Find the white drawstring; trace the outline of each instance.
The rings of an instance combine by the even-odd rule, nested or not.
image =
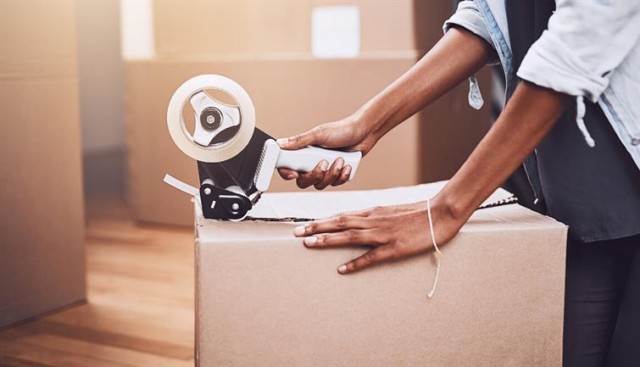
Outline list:
[[[474,75],[469,78],[469,87],[468,102],[471,107],[478,110],[484,105],[484,101],[481,93],[477,79]]]
[[[432,217],[431,211],[430,198],[427,198],[427,210],[429,226],[431,239],[435,250],[434,254],[436,262],[436,273],[434,281],[432,287],[428,293],[428,297],[432,298],[435,292],[439,276],[440,268],[440,260],[439,258],[442,253],[439,248],[436,242]]]
[[[588,146],[592,148],[595,146],[595,142],[588,130],[586,126],[584,121],[584,117],[586,113],[586,108],[583,96],[576,97],[576,122],[578,127],[580,131],[583,135],[586,142]]]

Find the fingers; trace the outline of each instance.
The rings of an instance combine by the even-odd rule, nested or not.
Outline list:
[[[365,230],[352,229],[335,233],[326,233],[321,235],[305,237],[303,241],[304,245],[309,248],[331,248],[349,246],[359,246],[370,245],[379,246],[382,242],[380,238],[376,236],[374,231],[365,229]]]
[[[319,129],[315,128],[300,134],[285,138],[281,138],[277,140],[278,146],[279,144],[281,148],[289,150],[295,150],[300,149],[306,147],[310,145],[314,145],[318,143],[318,139]]]
[[[304,174],[300,174],[296,181],[298,187],[304,189],[319,182],[323,179],[325,172],[328,168],[329,164],[326,160],[322,160],[312,171]]]
[[[333,163],[329,169],[325,172],[321,180],[313,185],[317,190],[321,190],[332,184],[341,177],[344,164],[344,158],[338,157]]]
[[[369,245],[375,247],[361,256],[341,265],[338,269],[339,274],[352,273],[383,262],[411,256],[426,252],[434,248],[426,226],[427,211],[420,202],[416,203],[385,207],[376,207],[362,211],[345,214],[322,220],[313,221],[294,229],[294,236],[299,237],[305,237],[303,242],[306,247],[313,248],[330,248],[337,247]],[[445,235],[443,243],[454,236],[463,224],[459,224]],[[435,222],[439,225],[440,235],[447,226],[440,221]]]
[[[396,255],[395,249],[391,246],[379,246],[368,251],[359,257],[344,264],[339,266],[337,270],[340,274],[347,274],[362,270],[364,269],[383,262],[395,259]]]
[[[298,172],[296,171],[284,168],[277,168],[278,172],[282,178],[286,180],[290,180],[297,179],[299,176]]]
[[[278,168],[279,174],[286,180],[296,179],[297,186],[303,189],[307,188],[313,185],[317,190],[322,190],[329,186],[337,186],[346,183],[349,179],[351,171],[351,166],[344,166],[344,160],[339,157],[333,163],[329,168],[329,163],[325,160],[322,160],[311,172],[305,173],[298,172],[283,168]]]
[[[349,164],[342,169],[341,173],[338,177],[338,178],[334,180],[331,184],[333,186],[338,186],[343,184],[346,183],[349,179],[352,169],[352,168]]]
[[[308,236],[316,234],[343,231],[351,229],[364,229],[369,228],[373,225],[364,217],[350,216],[341,215],[327,219],[310,222],[303,226],[296,227],[294,230],[294,236],[299,237]]]
[[[286,180],[296,179],[297,186],[303,189],[313,185],[316,189],[321,190],[329,186],[336,186],[344,184],[348,181],[352,171],[352,167],[345,165],[344,159],[338,158],[329,166],[329,162],[323,161],[310,172],[297,172],[297,177],[289,170],[278,169],[279,174]],[[277,142],[282,149],[295,150],[314,145],[329,147],[345,147],[353,145],[348,141],[342,142],[340,138],[336,138],[336,136],[344,136],[344,134],[336,134],[336,131],[344,130],[343,125],[334,125],[337,123],[330,123],[317,126],[309,131],[300,134],[285,138],[278,139]]]

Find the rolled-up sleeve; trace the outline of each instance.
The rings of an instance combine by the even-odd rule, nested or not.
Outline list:
[[[485,23],[474,1],[461,1],[458,5],[456,12],[444,23],[443,28],[445,34],[452,26],[458,26],[466,29],[481,38],[493,47],[493,43],[492,41]],[[494,48],[494,54],[489,64],[496,64],[499,60]]]
[[[640,1],[569,0],[558,1],[556,11],[550,18],[548,28],[532,46],[523,60],[517,73],[518,77],[543,87],[574,96],[582,96],[596,102],[609,85],[610,73],[621,64],[634,47],[640,47]]]

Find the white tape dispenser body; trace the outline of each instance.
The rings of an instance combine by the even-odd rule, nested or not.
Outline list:
[[[282,167],[304,172],[311,171],[322,159],[332,162],[340,156],[351,169],[350,180],[354,176],[361,158],[361,152],[350,152],[331,150],[315,147],[308,147],[298,150],[282,150],[273,138],[255,127],[256,115],[253,103],[247,92],[235,81],[220,75],[201,75],[190,79],[181,85],[171,98],[167,112],[167,122],[170,135],[180,150],[197,161],[201,185],[199,192],[204,216],[209,219],[238,220],[242,219],[257,201],[261,193],[268,190],[275,169]],[[193,133],[190,133],[184,118],[187,104],[194,114]],[[234,100],[234,104],[226,103],[217,98],[219,92]]]

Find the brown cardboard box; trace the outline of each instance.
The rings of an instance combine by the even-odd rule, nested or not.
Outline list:
[[[168,173],[198,187],[196,163],[180,151],[171,140],[166,127],[166,109],[172,94],[182,82],[195,75],[206,73],[222,74],[235,80],[248,91],[255,105],[257,126],[273,136],[280,137],[301,132],[320,123],[342,118],[355,111],[363,103],[413,64],[413,58],[399,58],[356,60],[320,60],[308,58],[286,60],[186,62],[139,61],[126,63],[126,104],[127,134],[130,158],[129,179],[129,201],[138,220],[174,224],[188,225],[192,217],[190,205],[179,194],[162,182],[163,174]],[[365,189],[415,184],[419,181],[418,132],[418,119],[412,118],[386,136],[362,162],[355,179],[342,189]],[[295,183],[285,181],[275,174],[270,188],[272,192],[294,190]]]
[[[325,0],[213,1],[184,1],[156,0],[153,4],[154,30],[156,54],[161,58],[181,58],[185,56],[200,55],[214,56],[275,54],[298,55],[308,55],[311,50],[311,22],[313,9],[318,7],[346,5],[358,7],[360,15],[361,55],[367,55],[401,51],[405,52],[415,49],[417,44],[413,18],[428,19],[430,15],[427,7],[417,7],[412,0]],[[438,4],[433,4],[430,11],[432,13],[446,7]]]
[[[291,234],[297,223],[275,222],[229,222],[204,220],[196,206],[196,359],[201,366],[561,366],[566,226],[517,205],[510,205],[476,212],[454,240],[442,248],[441,272],[436,294],[430,299],[425,296],[434,278],[434,265],[429,254],[380,266],[342,277],[335,267],[364,252],[361,248],[310,250]],[[433,195],[443,184],[442,183],[375,191],[267,194],[258,204],[252,216],[320,216],[377,205],[414,202]],[[490,200],[504,196],[504,191],[498,191]]]
[[[0,16],[0,78],[3,82],[10,81],[24,81],[38,78],[73,79],[77,77],[77,65],[74,10],[72,1],[62,1],[44,4],[14,0],[2,1]]]
[[[84,223],[81,172],[80,137],[78,115],[78,90],[73,1],[35,3],[3,0],[0,13],[0,124],[0,164],[2,181],[0,193],[0,327],[8,325],[83,300],[85,296]]]

